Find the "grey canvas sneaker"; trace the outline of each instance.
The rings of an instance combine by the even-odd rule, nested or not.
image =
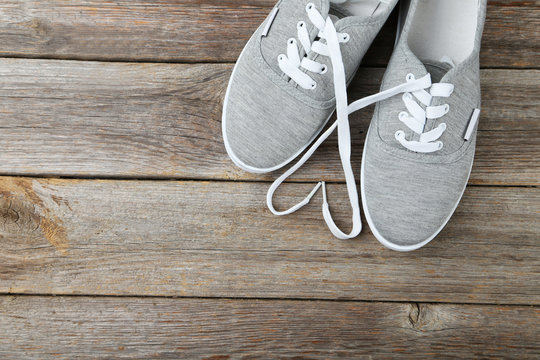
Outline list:
[[[264,173],[282,168],[301,153],[321,131],[336,107],[335,70],[331,58],[342,63],[346,84],[351,81],[365,53],[396,4],[398,0],[281,0],[253,35],[242,52],[234,68],[225,97],[222,118],[222,127],[225,146],[230,157],[236,165],[249,172]],[[334,32],[340,49],[330,52],[328,42],[329,32]]]
[[[486,0],[412,0],[400,39],[395,49],[382,83],[383,91],[405,81],[412,81],[430,74],[432,85],[420,91],[411,92],[382,101],[377,106],[368,133],[363,156],[361,174],[361,191],[364,210],[367,221],[376,238],[386,247],[400,251],[411,251],[426,245],[443,229],[458,205],[466,186],[472,166],[475,151],[476,131],[480,109],[479,54],[486,10]]]
[[[360,233],[362,226],[360,212],[359,198],[355,179],[351,164],[351,143],[349,121],[349,114],[374,103],[405,92],[417,92],[431,86],[429,75],[419,79],[411,79],[379,93],[348,104],[346,89],[348,77],[347,64],[352,60],[344,61],[342,50],[348,47],[340,45],[343,41],[348,42],[354,37],[348,34],[338,33],[331,16],[323,20],[319,13],[312,9],[313,4],[308,4],[306,8],[311,20],[320,30],[319,36],[325,40],[324,45],[316,45],[317,41],[313,44],[312,49],[318,49],[317,53],[325,53],[330,63],[325,71],[332,70],[333,91],[335,95],[337,121],[329,127],[305,153],[295,165],[290,168],[272,184],[267,193],[267,205],[274,215],[284,215],[289,214],[305,206],[319,189],[322,188],[323,196],[323,204],[322,208],[323,216],[331,232],[339,239],[348,239],[356,237]],[[333,221],[327,200],[325,184],[321,182],[317,184],[307,197],[299,203],[284,211],[277,211],[273,205],[273,197],[276,190],[287,178],[301,167],[336,128],[338,135],[338,146],[341,163],[345,177],[349,199],[352,211],[352,228],[350,232],[346,233],[339,229]],[[294,131],[290,134],[297,134],[301,132],[296,125],[289,123],[288,128],[280,130],[281,132]],[[362,10],[369,2],[357,1],[348,5]],[[310,82],[316,83],[311,77],[306,77],[306,86],[308,92]],[[282,70],[286,73],[295,74],[284,65]],[[324,117],[319,116],[317,122],[324,124]],[[341,20],[337,20],[336,25],[341,25],[340,21],[353,18],[346,18]],[[296,43],[291,40],[290,43],[292,47]],[[318,116],[312,111],[310,116]],[[373,6],[375,14],[378,8]],[[354,56],[345,52],[345,56]],[[311,66],[308,60],[305,66]],[[289,53],[288,58],[292,58],[292,54]],[[280,55],[280,68],[282,60]],[[298,84],[302,79],[296,80]],[[301,121],[298,117],[295,121]]]

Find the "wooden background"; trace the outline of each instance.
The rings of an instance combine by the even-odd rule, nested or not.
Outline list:
[[[453,357],[540,358],[540,99],[540,1],[490,1],[482,52],[483,109],[475,165],[469,185],[454,217],[438,238],[423,249],[405,255],[384,249],[366,227],[359,238],[343,242],[332,237],[321,218],[319,199],[295,215],[276,218],[265,209],[265,193],[275,174],[255,176],[235,168],[225,153],[221,135],[221,106],[232,66],[246,41],[274,4],[274,0],[2,0],[0,10],[0,359],[146,358],[201,359],[257,358],[316,359],[335,357],[368,359],[393,357],[426,359]],[[291,204],[303,197],[313,181],[324,179],[331,183],[332,206],[343,226],[349,217],[335,137],[279,192],[279,205]],[[392,49],[395,15],[375,42],[350,90],[353,99],[376,92]],[[353,117],[354,166],[359,172],[362,144],[372,114],[368,109]]]

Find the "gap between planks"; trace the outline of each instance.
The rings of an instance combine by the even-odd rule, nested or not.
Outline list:
[[[98,298],[141,299],[152,299],[203,300],[244,301],[297,302],[346,303],[372,303],[414,305],[452,305],[498,307],[521,307],[540,308],[540,304],[521,303],[514,303],[510,304],[493,302],[494,303],[484,302],[463,302],[455,301],[451,302],[439,301],[435,302],[431,301],[422,301],[422,302],[411,300],[406,301],[374,299],[340,299],[318,298],[272,297],[252,297],[212,296],[188,296],[166,295],[143,295],[86,294],[82,293],[78,294],[32,293],[0,292],[0,297],[24,297],[53,298]]]
[[[194,177],[190,178],[176,177],[163,177],[141,176],[143,177],[116,176],[112,175],[108,176],[91,176],[69,175],[63,175],[40,173],[32,174],[0,173],[0,178],[14,178],[42,180],[50,179],[51,180],[70,180],[101,181],[120,181],[153,182],[157,183],[162,182],[183,182],[187,183],[192,182],[196,183],[200,182],[221,183],[257,183],[270,185],[275,180],[271,178],[255,179],[224,179],[200,178]],[[539,187],[538,185],[501,184],[484,184],[468,183],[467,188],[479,187],[492,188],[512,188],[535,189]],[[287,180],[282,183],[286,184],[314,184],[315,180],[307,180]],[[334,185],[345,184],[344,180],[334,179],[336,180],[326,180],[325,183]],[[360,180],[356,179],[357,186],[360,186]]]

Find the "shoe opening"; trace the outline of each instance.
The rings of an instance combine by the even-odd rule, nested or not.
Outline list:
[[[417,6],[407,40],[410,48],[420,60],[427,62],[437,60],[448,56],[454,63],[458,64],[470,56],[474,48],[477,26],[479,6],[479,0],[418,0]]]

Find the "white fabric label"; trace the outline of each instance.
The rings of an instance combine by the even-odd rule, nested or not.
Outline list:
[[[469,141],[472,135],[474,129],[478,121],[480,113],[480,109],[475,109],[472,115],[467,128],[464,138],[467,141]]]
[[[276,16],[279,10],[279,8],[275,7],[272,11],[269,16],[268,22],[267,22],[265,27],[261,35],[262,37],[266,37],[267,36],[269,31]]]

